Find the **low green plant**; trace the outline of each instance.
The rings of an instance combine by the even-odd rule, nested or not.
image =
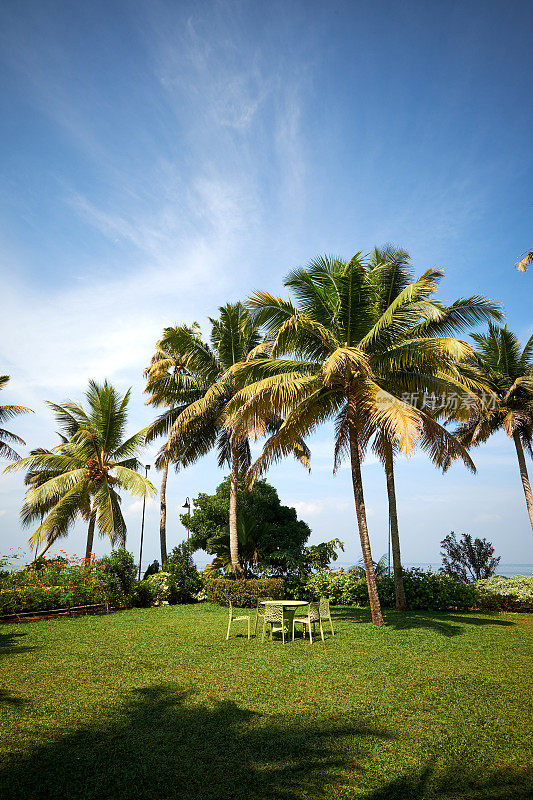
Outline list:
[[[116,607],[126,607],[130,605],[133,593],[136,586],[136,578],[137,570],[135,564],[133,555],[125,549],[121,548],[111,552],[110,556],[106,556],[99,562],[106,566],[104,572],[105,576],[106,592],[108,596],[110,604]]]
[[[154,599],[154,591],[152,586],[148,579],[140,582],[136,585],[131,595],[131,605],[138,608],[147,608],[153,605]]]
[[[230,599],[234,606],[242,608],[247,607],[255,607],[259,598],[269,597],[273,599],[283,599],[285,592],[284,580],[279,578],[250,579],[236,580],[219,578],[213,578],[205,580],[205,596],[208,601],[222,605],[227,605]]]
[[[164,571],[170,575],[167,600],[172,604],[179,603],[186,603],[194,601],[201,590],[203,585],[202,577],[198,571],[193,561],[190,549],[186,543],[181,543],[174,548],[164,565]]]
[[[510,578],[499,576],[495,576],[488,579],[480,580],[475,583],[476,598],[478,607],[484,610],[505,611],[533,611],[533,576],[514,576]]]
[[[403,572],[405,590],[408,608],[415,610],[445,611],[450,609],[459,610],[467,610],[474,607],[476,600],[476,593],[473,585],[467,585],[446,575],[415,568]],[[327,596],[334,604],[362,606],[368,605],[368,593],[366,580],[353,571],[323,569],[314,573],[293,587],[293,594],[299,599],[316,599]],[[376,578],[381,603],[383,607],[393,607],[395,602],[394,583],[393,578],[382,574]]]

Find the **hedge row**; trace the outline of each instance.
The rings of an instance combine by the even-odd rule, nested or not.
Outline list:
[[[404,585],[408,609],[417,610],[445,611],[449,609],[466,610],[473,608],[476,604],[476,592],[473,584],[465,584],[442,574],[427,572],[420,569],[404,570]],[[321,597],[328,597],[334,605],[368,605],[368,593],[366,580],[342,569],[334,570],[325,569],[311,575],[298,586],[294,587],[294,594],[300,599],[317,599]],[[383,576],[376,579],[380,600],[383,607],[394,607],[395,603],[394,581],[392,577]]]
[[[0,615],[5,615],[35,611],[42,611],[103,603],[107,601],[106,595],[103,590],[95,591],[94,587],[78,587],[52,586],[48,587],[32,586],[25,587],[12,587],[0,589]]]
[[[271,578],[247,580],[234,580],[219,578],[205,580],[204,592],[206,600],[222,605],[227,605],[230,599],[232,604],[240,608],[256,606],[258,599],[268,597],[272,599],[283,599],[285,595],[284,579],[280,578]]]
[[[478,581],[475,585],[477,604],[482,610],[509,611],[533,611],[533,576],[515,576],[510,578],[495,576],[489,579]]]

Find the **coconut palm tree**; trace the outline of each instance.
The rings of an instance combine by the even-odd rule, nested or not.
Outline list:
[[[156,345],[156,349],[149,366],[144,373],[147,383],[144,393],[150,393],[146,403],[158,408],[164,407],[164,410],[147,429],[146,444],[162,437],[168,438],[169,432],[180,414],[188,405],[203,396],[209,385],[200,376],[193,374],[186,368],[181,354],[174,347],[176,337],[172,335],[176,328],[166,328],[163,337]],[[169,464],[168,452],[166,449],[156,462],[156,466],[161,470],[160,506],[160,536],[161,564],[165,563],[167,559],[166,532],[166,489]],[[199,334],[198,328],[193,326],[189,331],[191,335]],[[179,469],[179,461],[174,465]]]
[[[160,459],[169,459],[183,467],[193,463],[216,447],[218,451],[219,467],[228,464],[231,471],[231,487],[229,505],[229,523],[231,562],[236,576],[241,574],[238,550],[237,513],[237,485],[239,476],[249,467],[251,459],[248,439],[244,436],[239,440],[230,436],[221,423],[221,417],[227,402],[234,394],[237,388],[231,372],[233,365],[248,358],[261,342],[260,326],[254,323],[250,315],[239,302],[219,307],[219,319],[209,318],[211,329],[209,342],[202,340],[200,330],[196,325],[192,328],[184,325],[166,329],[161,341],[163,349],[175,354],[188,372],[194,375],[208,388],[201,396],[182,410],[172,422],[166,446],[161,452]]]
[[[533,335],[523,348],[515,335],[506,328],[490,324],[486,334],[474,334],[476,370],[489,387],[490,393],[480,393],[459,412],[464,418],[462,423],[454,433],[462,444],[469,447],[477,446],[485,442],[495,431],[504,430],[514,443],[530,522],[533,529],[533,496],[524,453],[524,448],[533,456]]]
[[[202,339],[199,329],[182,326],[167,329],[162,339],[163,346],[180,356],[185,369],[198,380],[199,384],[208,387],[200,398],[194,401],[179,413],[170,430],[166,447],[161,451],[160,458],[167,458],[183,467],[193,463],[216,447],[218,451],[219,467],[230,465],[229,529],[231,562],[235,574],[241,576],[242,570],[239,559],[237,517],[237,490],[238,480],[250,466],[251,458],[249,439],[242,429],[237,437],[224,425],[226,406],[241,387],[234,373],[235,365],[254,359],[264,352],[267,346],[262,340],[261,327],[240,302],[219,307],[219,318],[209,318],[211,329],[209,342]],[[306,464],[308,451],[302,441],[297,440],[290,451]],[[273,431],[279,422],[272,413],[265,413],[265,424],[268,430]]]
[[[376,433],[382,433],[402,451],[409,454],[418,442],[435,449],[437,438],[457,455],[460,449],[446,430],[421,409],[400,399],[399,393],[414,391],[413,386],[436,390],[448,385],[453,371],[460,377],[454,363],[472,356],[470,345],[452,338],[416,336],[417,326],[443,320],[445,312],[429,300],[442,273],[430,269],[417,280],[395,290],[393,298],[383,303],[378,315],[375,310],[382,300],[376,290],[376,274],[359,252],[349,262],[327,257],[316,258],[308,268],[291,271],[285,282],[296,298],[297,305],[263,292],[256,292],[248,301],[256,320],[266,327],[267,335],[274,338],[269,360],[260,358],[236,368],[235,375],[248,383],[229,405],[227,423],[237,436],[241,425],[250,432],[263,432],[263,419],[268,410],[285,419],[279,430],[270,438],[250,471],[252,479],[289,450],[297,437],[304,437],[321,423],[333,417],[335,424],[334,471],[345,455],[350,459],[355,505],[373,622],[378,625],[383,623],[376,585],[367,522],[361,471],[361,461],[367,444]],[[391,269],[390,264],[383,264],[383,275]],[[433,430],[432,441],[425,438],[428,430]],[[391,374],[395,375],[394,387],[389,388]]]
[[[135,496],[145,497],[155,494],[154,486],[138,472],[137,450],[144,443],[145,429],[124,440],[130,391],[122,397],[107,381],[100,385],[91,380],[86,394],[87,410],[80,404],[70,401],[62,405],[48,403],[54,412],[64,440],[50,451],[40,450],[8,467],[6,472],[26,468],[28,489],[21,513],[22,523],[27,526],[43,517],[37,529],[30,539],[31,547],[43,546],[40,556],[60,537],[66,535],[74,521],[80,517],[88,523],[86,558],[91,557],[95,529],[124,548],[126,537],[126,525],[120,508],[121,500],[119,490],[124,490]]]
[[[420,355],[416,364],[405,365],[403,371],[391,370],[387,362],[376,361],[376,368],[382,367],[380,377],[385,387],[395,395],[423,396],[428,387],[425,380],[426,374],[439,381],[439,395],[443,396],[470,390],[470,384],[464,380],[464,374],[456,368],[453,350],[451,361],[445,336],[458,333],[484,321],[501,318],[501,312],[494,302],[478,295],[459,299],[450,306],[444,306],[434,299],[431,300],[434,314],[411,329],[393,332],[391,342],[386,345],[389,350],[394,338],[397,346],[410,346],[415,342]],[[375,248],[369,260],[369,279],[375,290],[374,315],[376,323],[391,304],[415,279],[409,252],[389,245],[383,248]],[[373,449],[385,469],[389,511],[389,525],[394,575],[396,609],[401,610],[407,608],[403,583],[394,470],[395,457],[398,451],[397,445],[387,434],[386,428],[375,435]],[[436,424],[430,411],[420,417],[422,428],[420,444],[438,468],[443,466],[443,458],[461,458],[468,468],[475,472],[474,465],[466,450],[447,434],[445,429]],[[439,279],[435,276],[435,287]],[[439,351],[435,360],[436,347]],[[408,383],[411,387],[405,393]]]
[[[525,253],[521,259],[516,263],[516,267],[518,271],[526,272],[529,264],[533,263],[533,249],[532,251]]]
[[[18,444],[25,445],[24,440],[17,435],[7,430],[0,427],[0,456],[10,460],[14,461],[20,458],[18,454],[11,446],[11,444]],[[23,413],[31,412],[30,408],[16,405],[0,405],[0,424],[9,419]],[[10,379],[6,374],[0,377],[0,391],[5,388]]]

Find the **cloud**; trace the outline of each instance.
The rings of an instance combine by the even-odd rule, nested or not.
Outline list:
[[[126,507],[124,512],[125,516],[138,516],[142,514],[143,504],[143,499],[138,499],[133,502]],[[152,498],[148,498],[146,501],[145,511],[147,512],[148,510],[158,508],[158,502]]]
[[[503,519],[502,515],[495,513],[482,513],[474,517],[474,522],[490,522],[499,521]]]

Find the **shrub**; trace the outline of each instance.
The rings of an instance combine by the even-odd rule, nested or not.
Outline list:
[[[403,570],[404,584],[408,609],[420,610],[444,611],[450,609],[466,610],[474,606],[476,594],[473,585],[467,585],[448,576],[418,569]],[[347,605],[368,605],[368,592],[365,578],[358,577],[357,572],[324,569],[312,574],[294,589],[294,594],[300,599],[316,599],[327,596],[334,604]],[[394,607],[395,603],[394,582],[392,577],[382,576],[376,579],[381,603],[383,607]]]
[[[130,605],[132,596],[136,586],[136,569],[133,555],[125,550],[121,548],[104,557],[100,563],[105,566],[104,572],[106,592],[108,596],[110,604],[116,607],[122,607]]]
[[[236,607],[256,607],[258,598],[270,597],[274,599],[284,599],[284,580],[280,578],[271,578],[243,580],[239,579],[235,580],[220,578],[206,579],[205,586],[205,596],[208,601],[222,605],[227,605],[230,600]]]
[[[148,579],[140,582],[136,585],[131,595],[131,602],[133,606],[142,608],[149,607],[153,604],[154,598],[154,592],[153,587]]]
[[[192,602],[201,590],[203,585],[203,581],[201,576],[194,564],[190,550],[186,543],[182,543],[175,547],[164,565],[165,573],[171,576],[168,583],[168,597],[166,598],[171,604]]]
[[[171,595],[176,593],[172,592],[173,586],[173,579],[171,573],[163,571],[149,576],[143,583],[145,583],[151,588],[153,603],[155,605],[160,605],[164,602],[170,602]]]
[[[478,607],[484,610],[519,611],[533,611],[533,576],[516,576],[509,578],[501,576],[495,576],[488,579],[478,581],[474,584]]]

